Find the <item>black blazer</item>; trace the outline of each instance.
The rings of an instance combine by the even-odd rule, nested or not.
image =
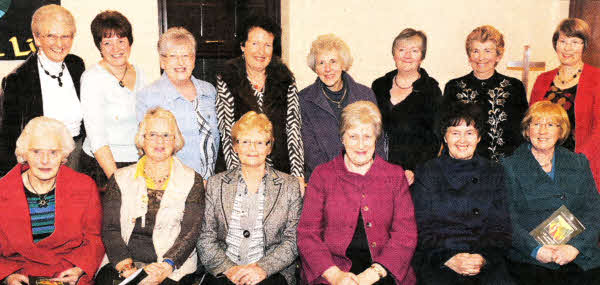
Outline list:
[[[43,106],[41,90],[41,86],[37,64],[37,54],[33,54],[18,67],[3,79],[0,91],[0,155],[3,159],[0,163],[0,176],[6,174],[16,163],[16,158],[14,153],[16,141],[25,125],[33,118],[43,115]],[[79,99],[80,94],[80,78],[85,69],[84,61],[77,56],[69,54],[64,61],[73,81]],[[84,135],[83,122],[81,126]]]
[[[423,267],[443,268],[443,264],[455,254],[463,252],[481,254],[489,264],[499,263],[503,262],[504,255],[511,246],[511,237],[512,233],[507,192],[504,187],[504,175],[502,166],[477,155],[469,161],[458,161],[451,158],[444,152],[442,156],[429,161],[418,167],[415,173],[415,182],[411,187],[418,230],[418,244],[413,261],[414,267],[417,272]]]

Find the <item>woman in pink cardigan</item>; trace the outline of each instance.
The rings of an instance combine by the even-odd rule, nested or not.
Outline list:
[[[313,173],[306,192],[303,211],[299,222],[297,241],[302,264],[302,283],[315,284],[327,283],[336,284],[415,284],[416,280],[410,263],[417,241],[417,230],[414,216],[413,205],[404,171],[401,167],[387,163],[380,157],[374,154],[376,141],[381,133],[381,115],[375,104],[365,101],[359,101],[349,105],[342,111],[340,131],[345,151],[333,160],[317,167]]]
[[[559,104],[564,108],[568,115],[572,130],[562,146],[572,151],[585,154],[590,164],[597,188],[600,189],[600,149],[596,145],[600,138],[600,69],[583,63],[583,54],[589,44],[591,33],[589,25],[585,21],[575,18],[570,18],[562,21],[557,28],[552,39],[554,49],[561,64],[558,68],[541,74],[536,81],[531,96],[530,105],[542,100],[547,100]]]

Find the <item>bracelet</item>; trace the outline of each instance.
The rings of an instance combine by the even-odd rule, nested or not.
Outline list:
[[[380,279],[385,277],[387,275],[385,269],[383,269],[381,265],[377,264],[373,264],[369,267],[374,270],[380,278]]]
[[[174,261],[170,259],[163,259],[163,263],[164,262],[168,264],[172,267],[173,270],[177,269],[176,268]]]

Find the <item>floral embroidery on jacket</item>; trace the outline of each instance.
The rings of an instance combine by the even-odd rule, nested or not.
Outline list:
[[[505,87],[510,86],[510,82],[505,79],[499,83],[499,87],[496,87],[487,91],[488,97],[489,95],[488,101],[490,105],[490,109],[488,112],[488,119],[486,123],[490,126],[487,134],[491,140],[488,149],[491,153],[491,159],[497,161],[505,155],[497,150],[497,146],[503,146],[505,143],[503,139],[503,130],[500,125],[500,123],[507,120],[508,116],[504,110],[504,106],[507,100],[510,96],[510,93],[504,90]],[[478,103],[478,95],[477,91],[470,88],[466,88],[467,84],[462,81],[458,82],[458,87],[463,90],[457,94],[457,99],[464,103]]]

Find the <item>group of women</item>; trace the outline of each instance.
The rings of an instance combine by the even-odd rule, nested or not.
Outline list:
[[[46,5],[33,14],[32,27],[38,52],[4,80],[1,130],[2,151],[14,152],[17,163],[0,181],[0,211],[5,219],[0,220],[0,279],[10,285],[30,284],[39,277],[71,284],[114,284],[128,278],[140,284],[326,284],[597,284],[600,280],[600,201],[596,187],[600,168],[594,141],[600,129],[599,70],[583,63],[582,55],[590,40],[589,26],[579,19],[563,20],[551,40],[562,66],[537,78],[529,109],[523,83],[495,71],[504,51],[503,35],[492,26],[477,27],[466,38],[466,52],[473,72],[447,82],[443,95],[438,83],[420,66],[427,52],[427,38],[424,32],[405,28],[391,43],[396,69],[375,80],[370,88],[356,82],[348,73],[353,61],[348,45],[334,34],[319,36],[312,44],[306,63],[317,75],[315,82],[298,93],[292,73],[279,58],[281,29],[264,17],[250,17],[240,35],[241,57],[229,61],[217,79],[217,88],[193,76],[196,46],[194,36],[182,27],[169,28],[157,42],[163,76],[147,86],[140,69],[128,61],[134,36],[128,19],[116,10],[99,13],[91,24],[92,35],[103,59],[85,71],[80,58],[69,54],[76,28],[71,13],[58,5]],[[563,205],[584,225],[584,231],[563,242],[541,244],[529,233]]]

